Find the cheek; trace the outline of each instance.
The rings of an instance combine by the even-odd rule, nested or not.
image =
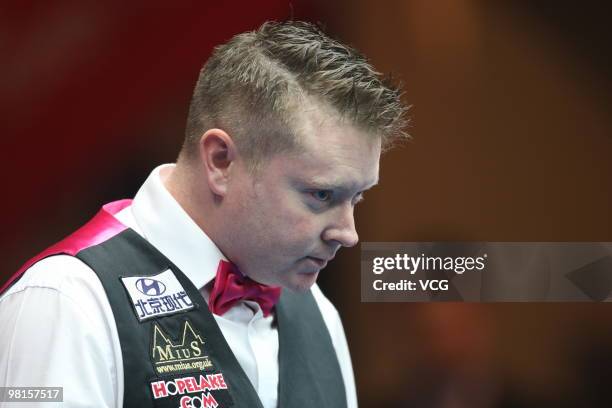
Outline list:
[[[283,255],[300,255],[305,251],[310,250],[316,240],[320,236],[321,232],[317,223],[319,217],[306,206],[299,194],[293,191],[280,188],[276,189],[263,189],[257,191],[253,214],[256,218],[257,228],[265,241],[264,245],[278,249],[283,248]]]
[[[315,215],[303,207],[303,205],[293,205],[279,202],[277,207],[273,209],[269,226],[270,230],[275,234],[275,239],[277,246],[286,248],[290,252],[294,252],[301,254],[305,249],[308,250],[316,239],[320,234],[317,228]]]
[[[316,216],[308,212],[295,212],[291,213],[287,213],[283,219],[282,224],[284,227],[284,239],[287,244],[297,247],[299,252],[306,250],[312,249],[312,247],[317,241],[321,233],[320,229],[318,227]]]

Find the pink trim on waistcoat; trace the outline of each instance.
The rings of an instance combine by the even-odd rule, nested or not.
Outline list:
[[[38,261],[48,256],[60,254],[76,255],[80,251],[87,248],[102,243],[128,228],[119,222],[114,215],[131,204],[132,199],[125,199],[106,204],[102,208],[93,218],[80,228],[70,235],[42,252],[26,262],[21,268],[4,283],[0,289],[0,294],[9,287],[14,282],[20,278],[25,271]]]

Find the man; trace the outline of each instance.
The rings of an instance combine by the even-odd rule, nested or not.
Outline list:
[[[217,47],[201,71],[190,106],[185,140],[176,165],[162,165],[154,170],[133,199],[108,204],[87,225],[26,264],[1,290],[0,306],[0,386],[63,386],[64,406],[299,407],[355,407],[357,403],[351,363],[344,333],[337,311],[315,284],[318,274],[342,247],[358,243],[352,211],[364,192],[377,183],[380,151],[403,134],[404,114],[398,91],[385,85],[360,54],[327,37],[313,25],[298,22],[268,23],[253,32],[244,33]]]

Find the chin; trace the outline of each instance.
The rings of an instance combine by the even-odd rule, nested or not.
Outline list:
[[[303,293],[307,292],[316,282],[319,271],[311,273],[298,273],[292,276],[292,278],[284,287],[294,292]]]

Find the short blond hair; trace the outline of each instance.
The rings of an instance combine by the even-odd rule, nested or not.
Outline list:
[[[266,22],[256,30],[236,35],[226,43],[216,47],[201,71],[193,93],[188,116],[183,152],[192,157],[196,154],[200,137],[207,129],[220,128],[230,133],[241,154],[254,165],[273,154],[293,149],[299,145],[294,124],[301,98],[311,96],[331,106],[343,119],[380,137],[384,149],[392,145],[394,141],[407,137],[405,115],[407,108],[402,102],[400,88],[376,71],[358,51],[329,37],[312,23],[289,21],[285,22]]]

